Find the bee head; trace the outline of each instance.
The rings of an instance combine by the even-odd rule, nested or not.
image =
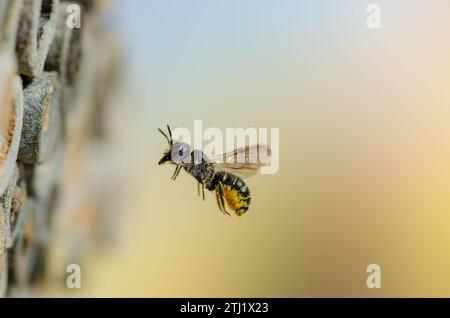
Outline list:
[[[169,146],[169,150],[165,152],[158,164],[160,165],[167,162],[177,164],[185,163],[189,161],[190,157],[190,148],[188,144],[180,142],[173,143],[172,135],[170,127],[167,125],[169,136],[168,136],[160,129],[158,129],[161,134],[167,139]]]

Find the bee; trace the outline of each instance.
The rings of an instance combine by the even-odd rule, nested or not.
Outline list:
[[[219,210],[228,216],[230,214],[227,210],[226,205],[235,212],[236,215],[241,216],[246,213],[250,206],[251,198],[249,188],[243,180],[256,174],[260,168],[268,163],[262,163],[258,154],[265,153],[270,159],[270,147],[258,144],[237,149],[216,158],[208,158],[202,151],[195,149],[191,151],[188,144],[181,142],[174,142],[172,138],[172,133],[170,128],[167,124],[168,135],[158,127],[158,131],[166,138],[170,148],[165,152],[158,164],[169,163],[175,165],[175,170],[172,176],[172,180],[176,180],[182,168],[194,178],[197,180],[198,190],[198,196],[202,195],[204,201],[205,199],[205,188],[215,194]]]

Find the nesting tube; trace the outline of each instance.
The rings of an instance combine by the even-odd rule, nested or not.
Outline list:
[[[17,32],[20,14],[20,9],[22,0],[2,0],[0,3],[0,47],[9,51],[14,51],[15,46],[16,42]]]
[[[38,77],[43,71],[44,65],[51,43],[54,37],[59,4],[59,0],[23,0],[17,35],[16,50],[19,62],[19,69],[21,74],[33,77]]]
[[[8,282],[12,285],[20,289],[24,287],[29,283],[35,269],[36,261],[39,254],[39,244],[37,236],[38,228],[38,221],[36,211],[36,203],[31,199],[26,201],[21,212],[21,222],[23,223],[18,226],[18,234],[13,246],[8,251],[8,261],[10,269]]]
[[[89,12],[102,10],[103,9],[108,6],[111,1],[109,0],[78,0],[78,2],[82,5],[83,9]]]
[[[8,257],[7,250],[5,249],[1,249],[0,252],[0,298],[4,298],[6,296],[8,280]]]
[[[23,94],[21,81],[19,77],[15,74],[16,70],[15,64],[12,58],[8,54],[0,52],[0,142],[0,196],[3,194],[14,171],[16,161],[19,149],[22,128],[23,108]]]
[[[23,163],[30,164],[42,163],[52,155],[57,139],[60,119],[59,102],[58,93],[59,95],[59,87],[56,73],[43,73],[41,77],[32,82],[24,91],[24,103],[23,126],[18,157],[18,161]]]
[[[3,21],[4,21],[6,15],[7,1],[4,1],[0,2],[0,25],[3,25]]]
[[[10,231],[7,221],[8,218],[7,213],[2,204],[0,204],[0,299],[6,296],[7,287],[8,279],[8,258],[6,244],[7,246],[7,238]]]
[[[15,186],[19,178],[19,171],[16,165],[14,173],[6,190],[2,196],[0,196],[0,298],[5,296],[7,291],[8,277],[8,245],[11,238],[11,226],[10,222],[11,218],[11,212],[13,204],[13,199],[15,190]]]
[[[81,53],[81,29],[67,27],[66,22],[69,16],[68,6],[72,3],[62,2],[59,7],[59,12],[54,40],[51,45],[45,64],[44,70],[48,72],[55,72],[59,74],[59,77],[61,89],[61,109],[63,113],[69,106],[65,104],[71,99],[69,95],[71,87],[75,81],[80,67]]]
[[[59,18],[57,22],[54,39],[50,47],[45,65],[45,71],[53,71],[58,73],[61,81],[62,85],[64,85],[66,81],[69,59],[69,52],[71,48],[71,38],[75,28],[70,28],[66,27],[66,21],[68,17],[69,13],[67,9],[70,4],[64,2],[59,5]]]
[[[20,178],[20,173],[18,167],[14,168],[14,173],[6,190],[0,198],[0,208],[3,209],[3,222],[4,226],[5,240],[6,248],[10,248],[13,244],[17,236],[17,224],[20,223],[20,211],[25,202],[27,198],[27,191],[25,181]]]

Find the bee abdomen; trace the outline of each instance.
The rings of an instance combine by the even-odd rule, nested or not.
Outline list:
[[[224,191],[224,197],[227,204],[235,213],[239,216],[243,215],[249,208],[251,200],[250,193],[248,187],[243,180],[236,176],[232,174],[226,173],[218,173],[223,175],[221,175],[221,180],[223,185]],[[215,190],[218,191],[218,189]]]

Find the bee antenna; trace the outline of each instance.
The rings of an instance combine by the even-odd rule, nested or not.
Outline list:
[[[173,145],[172,132],[169,125],[167,125],[167,128],[169,133],[170,139],[169,144],[172,146]]]
[[[169,139],[169,137],[159,128],[158,127],[158,131],[165,137],[168,142],[171,147],[172,145],[171,139]]]

